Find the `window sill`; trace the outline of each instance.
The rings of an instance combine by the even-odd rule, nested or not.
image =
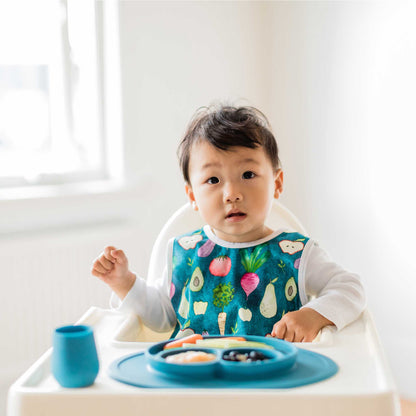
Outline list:
[[[127,188],[125,184],[118,181],[100,180],[96,181],[80,182],[56,185],[24,186],[20,187],[0,188],[0,201],[13,201],[34,200],[47,198],[52,199],[73,196],[80,196],[94,194],[112,193],[123,192]]]
[[[43,232],[51,229],[119,222],[125,222],[132,218],[135,211],[134,207],[137,203],[138,197],[143,191],[140,186],[135,186],[124,183],[112,181],[95,181],[83,183],[19,188],[4,188],[0,190],[0,232],[2,236],[25,232]]]

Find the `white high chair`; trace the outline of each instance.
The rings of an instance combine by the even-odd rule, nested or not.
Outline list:
[[[110,416],[117,414],[132,416],[139,414],[181,416],[204,416],[237,414],[241,416],[252,416],[257,413],[288,414],[319,416],[400,416],[400,407],[397,392],[371,316],[366,310],[359,319],[340,331],[330,331],[317,342],[296,344],[300,348],[308,349],[326,355],[338,364],[340,370],[335,376],[315,384],[288,389],[157,389],[133,387],[116,381],[108,376],[107,369],[113,361],[147,348],[151,342],[167,338],[168,334],[157,334],[144,327],[137,316],[126,316],[111,310],[91,307],[76,324],[93,325],[100,363],[100,372],[94,386],[81,389],[66,389],[59,386],[50,373],[51,348],[10,387],[8,398],[8,416],[71,416],[75,414],[87,414],[91,416]],[[162,273],[164,265],[158,260],[166,254],[167,241],[172,237],[199,228],[203,224],[198,214],[187,204],[174,213],[160,233],[154,245],[150,262],[148,279],[153,280]],[[298,219],[280,203],[274,202],[267,224],[273,229],[284,228],[307,234]]]

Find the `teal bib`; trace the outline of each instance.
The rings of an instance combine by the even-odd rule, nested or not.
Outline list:
[[[171,300],[177,316],[177,322],[172,337],[198,333],[205,335],[258,335],[265,336],[271,333],[273,326],[287,312],[298,310],[301,306],[298,287],[298,272],[300,260],[308,238],[298,233],[281,233],[262,244],[243,248],[224,247],[215,243],[207,237],[203,228],[175,239],[173,245]]]

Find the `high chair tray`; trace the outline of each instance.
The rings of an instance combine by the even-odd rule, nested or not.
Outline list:
[[[313,352],[324,355],[339,365],[339,371],[328,379],[312,384],[291,388],[267,388],[263,386],[256,388],[238,388],[234,386],[225,388],[180,388],[176,386],[167,386],[163,389],[137,387],[118,382],[108,375],[108,370],[113,362],[130,355],[138,355],[156,342],[163,340],[154,333],[144,328],[136,317],[126,316],[110,310],[91,308],[77,323],[93,326],[100,364],[100,371],[95,382],[91,387],[74,389],[61,388],[51,374],[50,369],[51,348],[10,387],[8,395],[8,416],[65,416],[82,415],[95,416],[132,415],[173,416],[204,416],[237,414],[241,416],[253,416],[261,412],[285,414],[306,414],[312,416],[336,415],[341,416],[399,416],[399,402],[395,386],[370,314],[366,311],[358,320],[341,331],[324,331],[319,341],[314,343],[295,344],[301,356]]]

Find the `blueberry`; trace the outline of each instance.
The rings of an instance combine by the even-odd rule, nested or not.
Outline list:
[[[261,361],[265,359],[266,358],[264,354],[263,353],[259,351],[254,351],[254,350],[249,353],[249,357],[254,361]]]

